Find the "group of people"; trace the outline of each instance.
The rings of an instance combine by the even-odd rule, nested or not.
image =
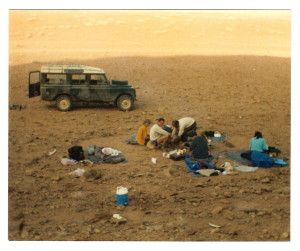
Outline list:
[[[155,122],[150,129],[149,136],[147,132],[147,127],[151,126],[151,121],[148,119],[145,120],[143,124],[138,130],[136,140],[138,144],[142,145],[146,145],[149,140],[151,144],[155,146],[160,146],[164,149],[167,143],[168,142],[179,143],[180,141],[184,142],[187,141],[188,137],[192,137],[195,136],[196,126],[196,121],[193,118],[187,117],[181,119],[172,121],[172,127],[165,125],[165,118],[158,118]]]
[[[197,128],[197,124],[194,118],[189,117],[185,117],[180,119],[172,121],[172,126],[165,125],[165,118],[160,118],[156,119],[155,123],[150,127],[149,135],[147,128],[151,125],[151,121],[147,118],[139,129],[138,129],[136,137],[136,142],[140,145],[147,145],[160,148],[165,149],[167,143],[179,144],[180,142],[184,142],[191,141],[190,150],[195,158],[206,158],[209,156],[208,147],[207,141],[202,131]]]
[[[185,117],[180,119],[172,121],[172,127],[165,125],[165,118],[160,118],[156,119],[155,123],[152,125],[148,135],[148,127],[150,127],[151,123],[150,119],[146,119],[143,124],[137,131],[136,140],[137,144],[141,145],[145,145],[149,144],[154,147],[165,149],[167,143],[172,143],[177,144],[181,142],[185,142],[190,141],[189,148],[191,156],[196,159],[206,159],[210,156],[207,138],[206,139],[205,131],[201,130],[198,126],[194,118],[189,117]],[[250,151],[264,152],[268,150],[268,145],[267,147],[266,141],[263,137],[261,132],[256,131],[253,138],[251,138],[249,148],[250,146]]]

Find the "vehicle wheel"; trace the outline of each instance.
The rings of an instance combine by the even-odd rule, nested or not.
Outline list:
[[[56,108],[61,111],[69,111],[72,107],[72,101],[70,97],[66,95],[63,95],[59,96],[56,100]]]
[[[126,95],[122,95],[124,96],[120,96],[117,101],[117,106],[120,110],[124,111],[128,111],[128,110],[132,109],[133,105],[133,103],[134,103],[132,98],[130,97],[132,96]]]

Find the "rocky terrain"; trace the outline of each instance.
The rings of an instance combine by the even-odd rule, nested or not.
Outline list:
[[[189,174],[183,161],[174,161],[163,157],[161,150],[150,150],[145,147],[128,145],[122,141],[131,137],[146,118],[153,120],[159,117],[164,117],[168,125],[172,120],[187,116],[193,117],[205,130],[216,130],[226,133],[232,148],[223,143],[215,143],[210,149],[213,154],[225,150],[248,149],[249,141],[256,130],[261,131],[269,144],[282,150],[281,156],[290,159],[290,58],[259,56],[178,56],[152,57],[101,57],[88,60],[76,59],[71,62],[103,68],[110,79],[128,80],[137,90],[137,100],[134,110],[127,112],[118,111],[117,107],[104,105],[79,106],[69,112],[58,112],[51,103],[36,98],[28,99],[28,72],[39,69],[46,61],[31,60],[21,63],[24,59],[21,54],[10,56],[14,63],[9,65],[9,105],[22,105],[22,109],[9,109],[9,125],[8,236],[9,240],[156,241],[290,241],[290,164],[286,167],[265,169],[261,168],[254,172],[206,177],[194,177]],[[60,161],[67,153],[67,149],[74,145],[81,145],[85,148],[89,145],[107,146],[121,151],[129,162],[116,164],[104,164],[91,166],[63,166]],[[129,206],[117,207],[115,198],[116,188],[121,185],[129,189]],[[100,176],[75,177],[68,174],[78,168],[96,171]],[[121,214],[127,221],[119,224],[111,220],[113,213]],[[156,165],[150,161],[152,157],[158,158]],[[60,62],[70,62],[63,58]]]

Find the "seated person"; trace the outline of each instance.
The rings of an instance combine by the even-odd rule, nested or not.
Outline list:
[[[165,148],[165,146],[171,134],[162,128],[164,126],[165,120],[162,118],[158,118],[160,119],[157,119],[155,124],[151,127],[150,132],[150,140],[152,143],[154,142],[156,146],[162,144],[162,148]]]
[[[136,142],[140,145],[146,145],[149,140],[149,135],[147,133],[147,127],[149,127],[151,123],[152,122],[148,119],[146,119],[143,124],[144,125],[141,125],[137,132],[136,138]]]
[[[266,141],[263,137],[261,132],[257,131],[256,131],[253,138],[250,141],[250,151],[264,152],[264,151],[268,150],[268,145],[267,147]]]
[[[196,130],[196,135],[197,135],[193,140],[189,148],[189,149],[191,152],[191,157],[195,159],[206,159],[211,156],[210,155],[208,151],[208,143],[204,132],[203,132],[199,129]]]
[[[172,121],[172,125],[174,128],[172,132],[172,136],[176,135],[177,134],[180,140],[184,142],[186,142],[188,138],[188,137],[192,137],[195,136],[196,123],[194,119],[189,117],[183,117],[185,118],[180,118],[182,119]]]

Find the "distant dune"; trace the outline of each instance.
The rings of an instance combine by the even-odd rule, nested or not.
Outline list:
[[[36,59],[46,61],[78,57],[72,54],[79,51],[88,58],[100,57],[104,56],[137,55],[157,56],[162,55],[260,55],[290,57],[290,11],[187,11],[99,11],[84,11],[74,10],[70,11],[46,10],[35,11],[19,10],[12,10],[10,14],[10,28],[9,32],[10,48],[10,64],[20,63],[19,60],[25,63],[30,55],[35,55]]]

